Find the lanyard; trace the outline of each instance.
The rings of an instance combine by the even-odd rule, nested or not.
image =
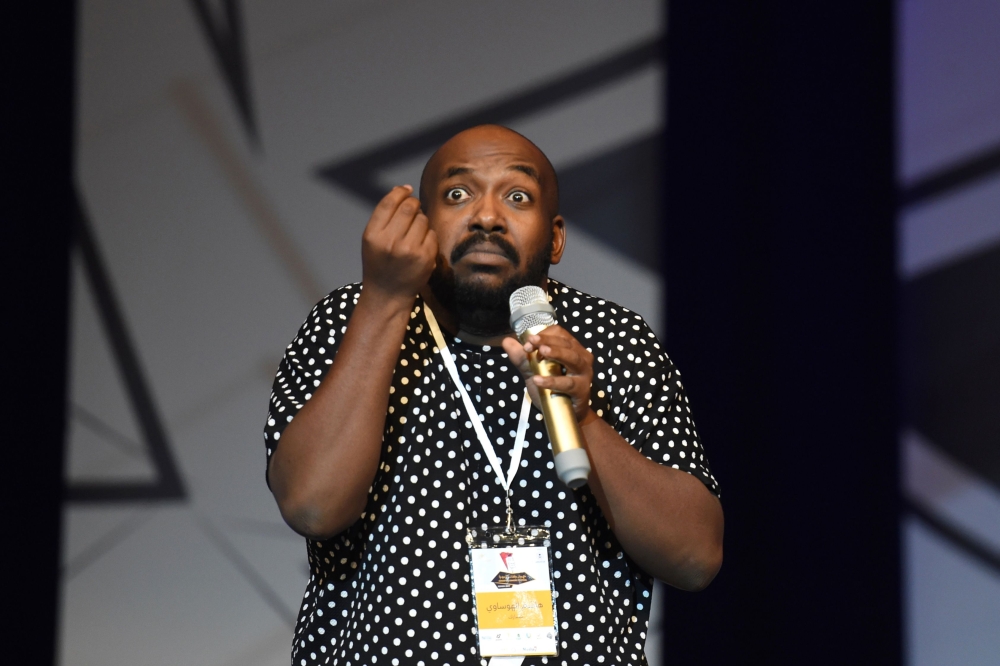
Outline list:
[[[531,403],[526,388],[522,403],[516,435],[507,476],[502,474],[500,461],[490,440],[474,405],[459,375],[453,357],[431,309],[424,302],[423,309],[442,360],[461,396],[468,415],[482,447],[505,492],[508,532],[513,528],[513,513],[510,500],[510,491],[519,467],[529,420],[530,408]]]

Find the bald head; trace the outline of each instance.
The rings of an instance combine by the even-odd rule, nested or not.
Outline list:
[[[420,197],[423,211],[438,243],[437,264],[427,285],[440,305],[455,316],[460,330],[482,338],[502,334],[509,329],[509,296],[515,289],[529,285],[545,287],[549,265],[559,263],[565,244],[565,222],[558,212],[558,192],[555,172],[549,160],[530,140],[507,128],[485,124],[456,134],[437,150],[425,166],[421,180]]]
[[[542,151],[526,137],[508,128],[497,125],[480,125],[460,132],[443,144],[429,159],[422,172],[419,193],[423,210],[428,211],[440,181],[467,167],[469,163],[478,158],[495,156],[508,160],[511,169],[520,170],[533,178],[539,183],[547,215],[551,219],[558,215],[559,201],[557,176],[551,163]]]

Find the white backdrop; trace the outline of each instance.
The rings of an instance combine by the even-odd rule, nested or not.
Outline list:
[[[544,92],[508,114],[510,123],[544,149],[562,174],[617,173],[610,156],[637,160],[634,145],[652,146],[663,126],[664,67],[653,57],[600,74],[600,65],[654,40],[665,30],[660,1],[598,2],[310,1],[80,0],[77,112],[77,187],[98,257],[74,253],[67,481],[75,492],[65,507],[60,662],[67,665],[162,664],[287,664],[295,612],[306,582],[305,543],[283,524],[265,484],[261,431],[271,380],[282,350],[320,294],[360,277],[360,235],[371,203],[320,172],[323,168],[536,88]],[[663,289],[656,264],[629,249],[657,246],[648,220],[589,218],[583,206],[577,223],[570,214],[568,251],[553,276],[637,310],[661,331]],[[379,164],[373,177],[381,186],[418,179],[421,155],[402,155]],[[561,94],[552,86],[577,72],[594,72],[594,86],[583,77],[576,93]],[[630,246],[613,245],[604,233],[613,225],[639,239]],[[606,197],[634,197],[629,181],[609,182]],[[659,638],[655,630],[646,648],[655,664]],[[94,280],[95,266],[105,272],[107,284]]]

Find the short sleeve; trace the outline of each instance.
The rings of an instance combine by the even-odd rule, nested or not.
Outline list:
[[[291,342],[287,347],[278,368],[272,387],[264,433],[264,440],[268,466],[284,430],[304,404],[310,399],[330,368],[347,328],[348,321],[360,295],[360,284],[351,284],[331,292],[313,308]]]
[[[610,409],[605,418],[625,439],[650,460],[684,471],[700,479],[713,494],[720,496],[719,485],[711,472],[708,460],[698,434],[679,372],[667,355],[653,332],[639,314],[619,311],[615,338],[616,362],[602,372],[608,381]]]

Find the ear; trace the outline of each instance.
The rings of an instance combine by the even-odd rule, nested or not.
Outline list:
[[[561,215],[557,215],[552,220],[552,245],[550,259],[550,263],[554,265],[559,263],[564,252],[566,235],[565,222]]]

